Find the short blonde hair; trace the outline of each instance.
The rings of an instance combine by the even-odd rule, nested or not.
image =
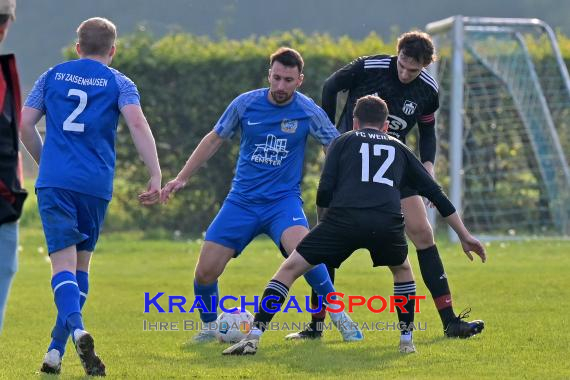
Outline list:
[[[108,19],[99,17],[95,17],[86,20],[81,23],[77,29],[78,42],[83,54],[88,55],[106,55],[114,45],[117,34],[115,25]]]

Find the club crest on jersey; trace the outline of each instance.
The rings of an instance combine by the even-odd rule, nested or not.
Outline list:
[[[286,133],[295,133],[298,126],[298,122],[299,121],[295,120],[284,119],[281,123],[281,130]]]
[[[417,104],[409,100],[406,100],[402,108],[402,111],[407,115],[411,115],[415,112],[417,105]]]

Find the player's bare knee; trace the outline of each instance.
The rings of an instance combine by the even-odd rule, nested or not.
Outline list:
[[[81,271],[88,272],[89,272],[90,266],[91,252],[85,251],[79,251],[77,255],[77,258],[76,269]]]
[[[197,267],[195,271],[195,281],[200,285],[209,285],[215,282],[218,278],[220,274],[218,271],[208,268],[204,269],[204,268]]]
[[[426,223],[421,223],[406,225],[406,233],[417,249],[424,249],[429,247],[435,244],[433,235],[433,231],[427,220]]]
[[[410,261],[406,259],[402,264],[389,267],[392,273],[394,274],[398,274],[407,272],[411,272],[411,266],[409,262]]]
[[[52,274],[54,275],[61,272],[66,271],[73,273],[77,272],[76,271],[76,261],[71,259],[65,259],[59,258],[56,260],[52,260]]]
[[[408,259],[406,259],[402,264],[389,267],[393,275],[394,281],[395,283],[402,282],[414,281],[414,277],[412,269]]]

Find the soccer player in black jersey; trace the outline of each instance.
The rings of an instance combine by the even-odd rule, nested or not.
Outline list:
[[[353,109],[357,99],[365,95],[376,94],[386,101],[389,111],[388,119],[389,125],[388,134],[405,143],[407,134],[417,123],[419,131],[419,147],[421,163],[433,178],[436,147],[435,120],[434,113],[439,107],[438,84],[424,69],[435,60],[435,49],[429,34],[414,31],[402,34],[397,43],[397,56],[379,55],[358,58],[331,75],[324,84],[322,96],[322,106],[334,124],[335,119],[338,91],[348,91],[348,96],[337,126],[341,133],[351,130]],[[416,191],[405,186],[401,190],[401,204],[405,222],[405,231],[417,250],[420,269],[424,281],[431,294],[442,321],[445,336],[466,338],[481,332],[485,326],[482,321],[465,322],[461,319],[467,316],[466,312],[456,316],[453,310],[451,294],[446,274],[435,243],[433,232],[428,220],[426,210],[421,198]],[[325,313],[313,314],[311,326],[306,330],[288,335],[286,339],[320,338],[322,333],[317,327],[325,318]],[[334,268],[329,268],[330,277],[334,282]],[[317,304],[317,295],[313,292],[312,303]]]
[[[354,130],[339,137],[329,147],[317,194],[317,207],[326,210],[320,222],[300,243],[266,287],[252,329],[245,339],[222,352],[227,355],[244,355],[256,353],[262,332],[276,313],[262,309],[263,300],[271,297],[275,300],[269,307],[273,310],[279,310],[287,298],[289,289],[296,279],[315,266],[323,263],[337,269],[355,250],[363,248],[369,251],[374,266],[389,266],[394,276],[394,295],[403,295],[408,300],[404,308],[408,313],[398,310],[399,324],[402,328],[400,340],[400,352],[407,353],[415,352],[412,336],[414,308],[415,284],[411,268],[407,259],[407,245],[404,233],[404,220],[401,210],[401,189],[410,188],[430,200],[458,235],[465,253],[473,261],[472,251],[485,263],[487,255],[482,244],[468,232],[455,209],[440,187],[410,150],[398,140],[386,134],[388,127],[386,102],[376,96],[368,95],[358,100],[354,110]]]

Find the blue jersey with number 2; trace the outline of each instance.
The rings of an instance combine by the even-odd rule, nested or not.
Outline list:
[[[140,105],[139,94],[133,82],[121,73],[97,61],[89,59],[79,59],[57,65],[40,76],[26,101],[25,105],[43,111],[46,118],[46,135],[41,157],[36,188],[55,187],[74,191],[110,200],[115,166],[115,140],[118,121],[121,108],[129,104]]]

